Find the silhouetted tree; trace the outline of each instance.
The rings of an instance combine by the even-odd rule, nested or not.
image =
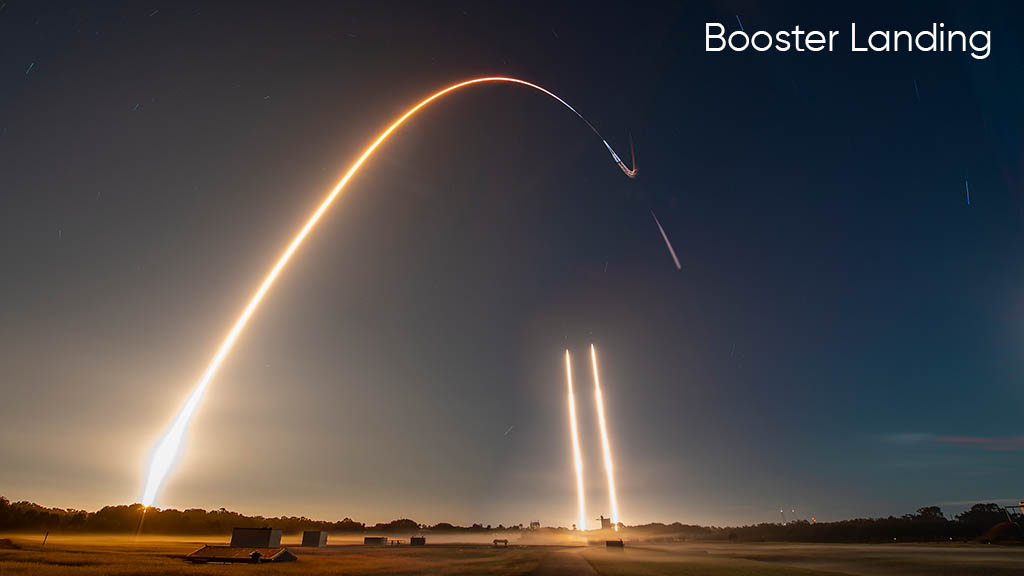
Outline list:
[[[407,519],[400,519],[385,523],[379,523],[374,527],[379,530],[391,532],[414,532],[419,530],[419,524],[413,520]]]
[[[979,503],[973,505],[970,509],[956,516],[958,522],[977,527],[983,530],[1002,522],[1006,520],[1006,515],[1002,508],[998,504],[992,503]]]
[[[945,521],[946,519],[942,512],[940,507],[936,506],[919,507],[914,515],[909,515],[910,519],[922,521]]]

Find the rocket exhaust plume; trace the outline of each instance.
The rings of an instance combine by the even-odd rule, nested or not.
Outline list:
[[[585,501],[583,477],[583,466],[579,441],[578,431],[572,382],[572,374],[569,350],[566,350],[566,364],[568,388],[568,399],[572,442],[573,444],[573,453],[578,495],[578,505],[579,515],[578,526],[581,531],[586,530],[586,524]]]
[[[396,120],[370,144],[316,209],[276,262],[247,304],[216,352],[199,381],[170,425],[151,453],[148,472],[142,495],[142,504],[148,506],[153,505],[163,483],[177,459],[181,444],[188,426],[198,407],[210,382],[263,298],[292,256],[339,194],[366,161],[387,138],[408,119],[420,110],[440,97],[464,87],[487,83],[509,83],[528,87],[543,93],[558,101],[582,120],[605,145],[613,160],[628,177],[633,178],[636,174],[636,167],[628,168],[594,126],[570,105],[555,94],[540,86],[523,80],[507,77],[483,77],[460,82],[438,91],[415,105]]]
[[[599,421],[604,463],[607,479],[611,512],[611,520],[617,532],[618,529],[619,515],[614,478],[613,464],[605,416],[603,399],[599,381],[595,347],[591,344],[591,351],[596,403]]]

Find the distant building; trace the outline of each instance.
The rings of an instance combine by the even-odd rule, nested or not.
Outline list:
[[[384,546],[388,544],[388,537],[370,536],[365,536],[364,539],[364,545],[371,545]]]
[[[235,547],[270,548],[279,548],[281,544],[282,530],[266,527],[268,528],[234,528],[232,535],[230,546]]]
[[[304,531],[302,538],[302,547],[324,547],[327,543],[328,533],[325,531]]]
[[[410,538],[410,545],[415,546],[421,546],[425,545],[426,541],[425,537],[421,536],[414,536]]]
[[[602,516],[599,517],[601,529],[606,530],[611,529],[612,527],[610,518],[606,518]]]

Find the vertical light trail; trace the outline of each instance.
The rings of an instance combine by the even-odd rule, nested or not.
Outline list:
[[[604,463],[607,479],[611,512],[611,521],[618,531],[619,515],[614,478],[613,465],[603,403],[603,398],[599,382],[595,345],[591,344],[591,351],[596,403],[598,413]]]
[[[562,104],[580,118],[605,145],[615,162],[628,177],[634,178],[637,172],[636,167],[628,168],[594,126],[574,108],[557,95],[538,85],[519,79],[507,77],[483,77],[460,82],[439,91],[421,101],[396,120],[370,144],[316,209],[276,262],[239,316],[207,367],[200,380],[151,454],[148,472],[142,496],[142,504],[148,506],[153,505],[159,491],[177,459],[185,432],[201,401],[210,382],[265,295],[301,244],[346,185],[381,144],[408,119],[430,103],[447,94],[467,86],[488,83],[509,83],[528,87],[545,94]]]
[[[579,517],[578,526],[579,530],[586,530],[586,524],[585,501],[583,477],[583,466],[579,441],[575,405],[572,382],[572,375],[570,355],[568,350],[566,350],[566,364],[568,388],[568,398],[574,462],[577,484]]]

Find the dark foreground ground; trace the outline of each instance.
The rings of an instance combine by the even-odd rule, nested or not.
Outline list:
[[[914,545],[910,544],[852,545],[683,543],[677,544],[634,544],[621,551],[609,551],[599,547],[548,545],[513,546],[497,549],[488,545],[448,543],[422,547],[374,548],[347,544],[318,549],[290,548],[300,557],[297,562],[285,564],[240,565],[191,565],[180,558],[211,539],[160,537],[132,538],[100,536],[51,537],[43,548],[38,537],[9,535],[9,544],[0,545],[0,576],[23,574],[116,575],[197,575],[218,574],[247,575],[310,574],[427,574],[458,575],[525,574],[574,576],[599,574],[604,576],[661,575],[726,576],[839,575],[956,576],[1024,574],[1024,547],[959,544]]]

